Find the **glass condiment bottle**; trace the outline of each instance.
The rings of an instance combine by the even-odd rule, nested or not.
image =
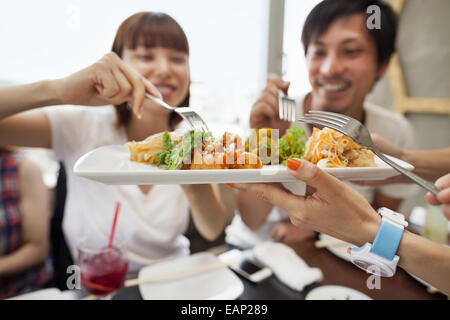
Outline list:
[[[423,230],[423,236],[437,243],[446,244],[448,240],[448,221],[443,214],[442,209],[443,209],[442,205],[436,206],[427,205],[426,209],[427,213],[426,215],[425,222]]]

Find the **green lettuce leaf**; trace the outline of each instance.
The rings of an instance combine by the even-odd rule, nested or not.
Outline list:
[[[158,167],[165,166],[165,169],[170,170],[175,170],[180,168],[186,160],[190,159],[193,150],[197,147],[201,148],[202,142],[204,138],[211,135],[211,133],[200,132],[196,132],[192,130],[183,135],[181,142],[176,141],[172,141],[168,132],[164,132],[163,137],[163,145],[166,150],[162,151],[157,154],[157,158],[158,160],[156,164]]]
[[[305,130],[298,127],[293,124],[286,132],[284,136],[278,140],[279,146],[278,150],[278,154],[282,163],[282,164],[286,166],[286,163],[289,158],[299,158],[303,157],[305,150],[305,140],[306,134]]]

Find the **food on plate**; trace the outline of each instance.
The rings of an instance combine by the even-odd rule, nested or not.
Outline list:
[[[181,136],[175,133],[167,131],[150,136],[144,140],[139,142],[133,141],[126,144],[130,152],[130,160],[133,161],[152,164],[171,170],[177,169],[188,170],[215,169],[255,169],[262,168],[263,164],[277,164],[281,162],[284,166],[289,158],[303,158],[322,168],[357,167],[375,167],[374,156],[373,152],[366,148],[357,144],[344,135],[334,130],[327,128],[322,129],[314,128],[311,137],[305,142],[306,135],[305,130],[292,125],[280,139],[276,133],[275,129],[267,128],[253,130],[251,135],[243,142],[240,136],[227,132],[217,138],[210,133],[190,131]]]
[[[130,160],[138,162],[153,162],[158,159],[155,158],[157,154],[168,149],[164,146],[170,141],[178,141],[179,136],[172,133],[161,132],[157,134],[150,136],[144,140],[137,142],[133,141],[126,144],[130,151]]]
[[[374,153],[365,147],[358,145],[349,138],[342,134],[332,129],[328,128],[320,129],[314,128],[311,136],[306,143],[306,149],[303,158],[317,165],[318,167],[325,168],[354,167],[375,167],[376,165],[374,161]]]
[[[280,140],[279,138],[279,154],[280,160],[284,166],[289,158],[299,158],[303,157],[305,150],[305,140],[306,134],[305,130],[298,127],[293,124],[286,132]]]
[[[263,164],[271,164],[272,149],[275,149],[276,145],[277,145],[274,139],[272,139],[272,128],[262,128],[260,129],[253,129],[251,133],[245,141],[245,150],[255,155],[258,155],[261,160]]]
[[[305,137],[306,135],[305,130],[292,125],[280,139],[275,133],[275,129],[265,128],[254,130],[250,136],[246,140],[245,145],[246,151],[250,152],[259,156],[263,164],[267,164],[276,162],[285,165],[289,158],[300,158],[303,156],[305,148]],[[273,154],[276,158],[272,158]]]
[[[126,144],[130,152],[130,160],[140,162],[152,164],[171,170],[179,169],[186,170],[217,169],[255,169],[262,168],[262,163],[257,155],[245,151],[244,145],[242,139],[237,135],[226,132],[219,138],[215,137],[210,133],[200,132],[196,132],[192,130],[181,136],[171,132],[158,133],[138,142],[133,141]]]

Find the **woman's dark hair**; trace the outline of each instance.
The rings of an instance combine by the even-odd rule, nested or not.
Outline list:
[[[139,46],[143,46],[147,48],[161,47],[173,49],[187,53],[189,56],[189,46],[187,38],[183,30],[180,26],[173,18],[168,15],[163,13],[144,12],[140,12],[131,16],[121,23],[117,32],[113,43],[112,50],[121,58],[124,48],[135,49]],[[126,102],[115,106],[118,117],[118,125],[126,125],[131,118],[131,111]],[[172,128],[178,124],[182,120],[180,116],[173,111],[169,120],[169,124]],[[189,89],[186,98],[177,106],[189,106],[190,93]]]
[[[302,41],[304,48],[305,56],[307,53],[309,44],[321,36],[336,19],[356,14],[363,14],[368,17],[372,14],[367,12],[367,7],[374,5],[380,9],[380,29],[368,29],[369,33],[375,41],[377,48],[377,59],[379,66],[389,62],[391,56],[395,51],[395,44],[397,29],[397,16],[389,5],[380,0],[324,0],[314,7],[308,16],[304,25],[302,36]]]

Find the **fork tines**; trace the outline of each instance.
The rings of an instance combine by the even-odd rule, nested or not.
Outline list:
[[[279,99],[279,118],[283,120],[287,120],[293,122],[297,121],[296,120],[296,101],[293,99],[288,97],[281,93],[280,92]]]
[[[348,120],[352,119],[351,117],[338,113],[331,112],[318,110],[309,110],[309,113],[307,114],[314,114],[326,116],[337,118],[339,118],[343,120]]]
[[[188,108],[178,108],[174,111],[184,118],[195,131],[199,131],[208,132],[210,131],[208,127],[202,118],[193,110],[185,110]]]
[[[159,105],[164,108],[175,112],[179,114],[182,118],[188,122],[188,123],[194,130],[199,131],[209,132],[209,129],[204,121],[199,114],[189,107],[183,107],[175,108],[169,105],[162,100],[155,97],[146,92],[145,94],[147,98],[148,98]]]
[[[366,127],[362,123],[357,120],[341,114],[319,111],[311,111],[298,119],[301,121],[316,125],[325,126],[340,132],[351,139],[356,143],[366,147],[372,151],[383,161],[399,172],[408,177],[413,181],[434,194],[439,194],[439,189],[434,186],[434,185],[402,167],[378,151],[371,140],[370,133]]]
[[[298,120],[307,123],[331,128],[340,132],[343,133],[344,128],[351,118],[349,118],[340,114],[333,113],[329,112],[319,111],[310,111],[309,113],[302,116],[298,118]]]

